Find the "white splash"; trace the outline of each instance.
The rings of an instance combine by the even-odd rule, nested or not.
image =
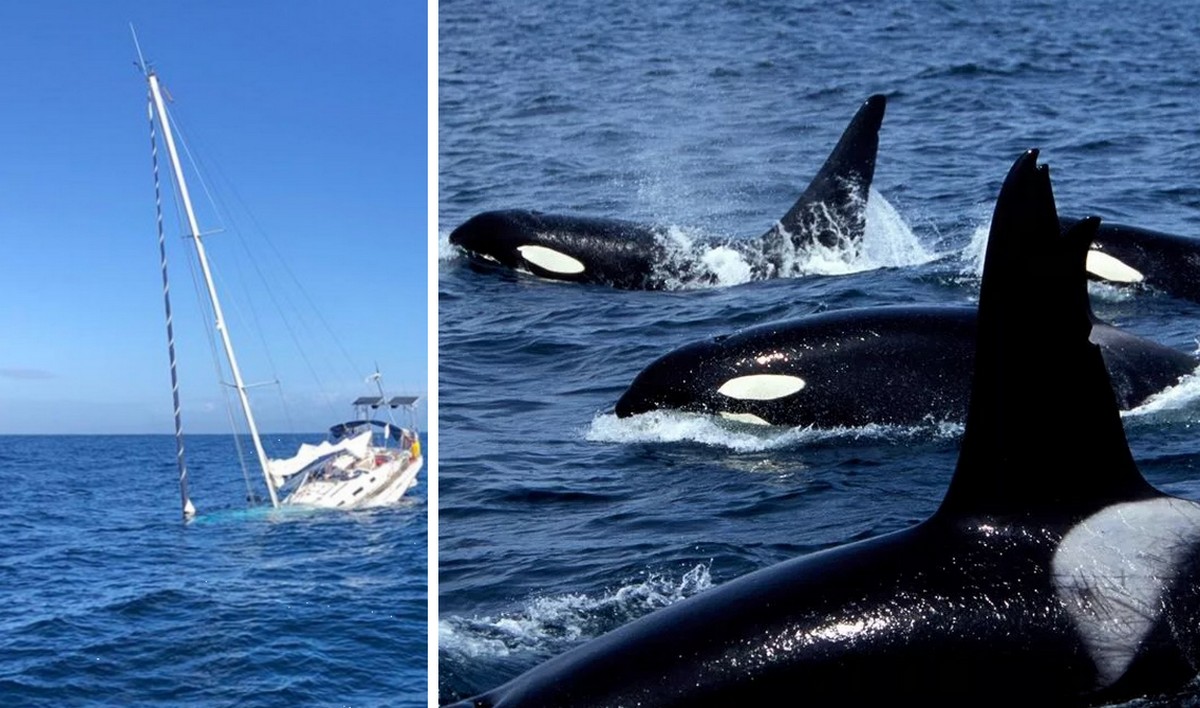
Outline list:
[[[909,427],[875,424],[856,427],[819,428],[811,426],[798,427],[764,426],[725,420],[715,416],[669,410],[657,410],[621,419],[610,413],[596,416],[585,433],[587,441],[625,444],[634,443],[666,443],[689,442],[741,452],[755,452],[800,447],[829,440],[888,439],[915,437],[955,438],[962,434],[962,425],[958,423],[933,422]]]
[[[704,267],[714,278],[717,285],[724,286],[734,285],[749,282],[752,278],[752,269],[742,253],[726,246],[717,246],[701,254],[701,261]]]
[[[785,249],[777,277],[792,277],[808,275],[842,275],[889,267],[902,267],[919,265],[936,259],[937,255],[925,248],[899,213],[880,193],[871,189],[865,209],[866,221],[861,244],[847,235],[841,236],[833,247],[814,242],[801,249]],[[838,219],[828,212],[822,219],[828,224],[836,225]]]
[[[1200,401],[1200,370],[1187,374],[1176,384],[1152,395],[1138,407],[1121,413],[1122,417],[1134,418],[1144,416],[1152,416],[1156,418],[1169,417],[1173,414],[1184,414],[1184,418],[1191,419]]]
[[[462,656],[473,658],[484,656],[507,656],[509,652],[508,644],[501,638],[493,638],[471,632],[470,627],[455,618],[451,620],[440,620],[438,626],[438,643],[439,649]]]
[[[450,231],[439,231],[438,240],[438,258],[439,262],[444,262],[454,260],[461,257],[465,253],[458,247],[449,242]]]
[[[982,277],[983,266],[991,225],[990,219],[985,223],[977,226],[973,232],[970,241],[960,254],[963,266],[960,272],[964,275],[973,276],[977,278]]]
[[[920,265],[937,259],[940,255],[928,250],[915,235],[898,211],[881,194],[871,189],[866,212],[866,224],[863,243],[863,259],[874,267],[904,267]]]
[[[861,242],[845,233],[833,247],[813,242],[798,250],[777,223],[778,234],[770,237],[779,241],[767,244],[756,239],[714,244],[695,232],[674,226],[666,228],[659,240],[666,253],[664,263],[655,264],[667,290],[688,289],[742,284],[758,278],[783,278],[810,275],[840,275],[888,267],[914,266],[935,260],[938,256],[924,247],[898,212],[881,194],[872,190],[867,201],[865,230]],[[818,219],[838,232],[838,216],[826,210]]]
[[[687,441],[744,452],[751,452],[781,448],[796,444],[801,436],[787,428],[777,427],[765,428],[758,426],[751,430],[733,423],[723,423],[715,417],[699,414],[659,410],[623,418],[610,414],[598,415],[592,422],[585,436],[588,441],[619,443],[673,443]]]
[[[485,656],[506,656],[515,651],[557,649],[605,631],[608,621],[614,617],[639,617],[687,598],[712,586],[709,564],[698,564],[676,580],[654,572],[642,580],[597,595],[575,594],[533,598],[511,613],[479,617],[446,617],[439,622],[438,646],[441,651],[469,658]]]
[[[752,280],[752,267],[743,254],[725,245],[712,246],[706,243],[700,233],[692,229],[670,226],[663,231],[659,241],[664,250],[666,260],[654,266],[667,290],[681,290],[720,286],[736,285]]]
[[[1087,284],[1089,295],[1094,301],[1113,303],[1125,302],[1137,296],[1137,292],[1135,289],[1106,282],[1089,280]]]

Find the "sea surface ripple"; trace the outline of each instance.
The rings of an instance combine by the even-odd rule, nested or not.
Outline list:
[[[251,706],[337,705],[424,706],[427,693],[427,625],[425,476],[398,507],[349,514],[247,507],[246,489],[230,436],[189,436],[187,451],[198,518],[185,525],[180,518],[173,437],[151,436],[0,436],[0,485],[7,493],[0,510],[0,531],[5,550],[0,555],[0,702],[6,705],[228,705]],[[313,436],[268,436],[268,452],[282,455]]]

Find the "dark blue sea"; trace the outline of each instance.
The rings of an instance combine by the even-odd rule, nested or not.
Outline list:
[[[442,0],[439,7],[439,393],[439,700],[487,690],[554,655],[649,612],[756,569],[799,555],[910,526],[930,514],[942,497],[955,462],[960,424],[844,429],[753,429],[675,413],[616,420],[611,406],[637,373],[662,353],[686,343],[740,328],[839,308],[904,303],[973,303],[978,291],[979,253],[1000,183],[1016,156],[1037,146],[1050,169],[1060,211],[1200,237],[1200,16],[1188,2],[1031,2],[959,3],[919,0],[849,3],[768,0],[556,2]],[[668,225],[683,242],[707,236],[757,237],[781,217],[816,172],[858,106],[873,92],[888,95],[863,254],[849,259],[832,253],[800,264],[795,278],[750,282],[731,267],[716,286],[680,285],[666,292],[631,292],[471,270],[445,239],[453,228],[478,211],[515,207]],[[1168,491],[1200,499],[1200,384],[1188,382],[1124,417],[1131,446],[1145,476]],[[1095,287],[1092,301],[1101,318],[1191,353],[1200,335],[1200,305],[1156,292]],[[1029,391],[1030,426],[1057,425],[1054,391]]]
[[[359,512],[276,511],[250,505],[231,436],[188,436],[187,449],[192,496],[200,514],[190,523],[182,524],[172,436],[48,436],[0,437],[0,487],[5,491],[0,517],[0,704],[16,706],[112,705],[294,706],[299,705],[424,706],[427,700],[427,539],[426,472],[397,507]],[[270,454],[290,454],[300,442],[318,442],[321,437],[288,435],[263,440]]]

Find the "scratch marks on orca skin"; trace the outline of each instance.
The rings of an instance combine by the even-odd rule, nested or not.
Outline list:
[[[1114,505],[1093,514],[1068,532],[1051,560],[1055,590],[1095,664],[1101,686],[1110,686],[1122,677],[1161,618],[1167,593],[1174,585],[1178,570],[1200,538],[1200,505],[1181,499],[1166,497]]]

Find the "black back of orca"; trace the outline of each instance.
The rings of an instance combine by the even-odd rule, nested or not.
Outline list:
[[[1098,230],[1088,262],[1089,275],[1095,279],[1124,284],[1135,283],[1147,285],[1173,296],[1200,302],[1200,239],[1165,233],[1126,225],[1103,223]],[[1069,226],[1074,221],[1063,219],[1064,226]]]
[[[544,278],[604,285],[627,289],[662,289],[670,283],[704,280],[698,252],[710,246],[699,245],[696,253],[678,253],[663,246],[664,228],[611,219],[553,214],[524,210],[504,210],[479,213],[454,229],[448,240],[468,253],[474,266],[498,266],[526,271]],[[759,239],[731,241],[727,244],[747,254],[755,280],[778,276],[785,263],[816,242],[828,246],[861,243],[865,228],[865,210],[878,150],[878,136],[886,106],[884,95],[873,95],[859,109],[816,176],[786,214]]]
[[[1177,689],[1196,673],[1200,603],[1196,586],[1200,505],[1163,496],[1146,483],[1132,461],[1099,351],[1090,341],[1084,270],[1085,250],[1097,223],[1090,219],[1060,237],[1047,173],[1032,150],[1016,161],[997,201],[980,296],[977,352],[962,452],[946,498],[933,517],[910,529],[806,556],[749,574],[642,618],[572,650],[463,705],[483,706],[662,706],[874,704],[1071,706],[1097,704]],[[1026,399],[1054,382],[1054,401],[1032,411]]]
[[[614,406],[618,418],[665,408],[714,415],[742,422],[773,425],[830,427],[875,424],[912,425],[927,422],[961,422],[966,416],[977,329],[977,309],[966,307],[891,306],[832,311],[785,322],[767,324],[679,347],[656,360],[641,371]],[[1132,409],[1196,369],[1195,357],[1096,321],[1090,339],[1099,345],[1121,410]],[[1052,389],[1028,400],[1031,404],[1054,397]]]

